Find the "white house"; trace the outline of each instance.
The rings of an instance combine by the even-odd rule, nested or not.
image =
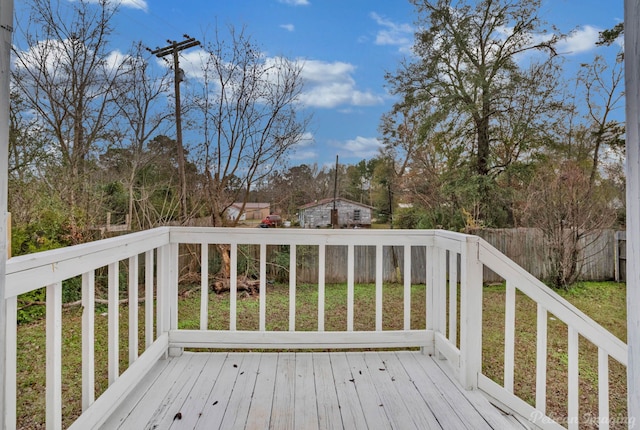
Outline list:
[[[236,202],[225,211],[227,219],[239,219],[239,221],[254,220],[261,220],[270,214],[270,203],[245,203],[243,208],[243,202]]]

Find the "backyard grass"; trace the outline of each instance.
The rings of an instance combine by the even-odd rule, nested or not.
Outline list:
[[[44,429],[45,345],[44,319],[18,327],[18,429]],[[625,285],[613,283],[584,283],[561,295],[621,339],[626,341],[626,326]],[[81,407],[81,308],[64,309],[63,329],[63,425],[68,427],[79,414]],[[516,359],[515,392],[530,403],[535,402],[536,304],[519,293],[516,300]],[[483,373],[501,384],[503,377],[504,331],[504,286],[493,286],[484,288],[483,337]],[[567,329],[553,315],[549,315],[548,344],[547,413],[561,422],[566,416]],[[597,349],[580,338],[580,417],[597,417]],[[266,323],[268,330],[289,330],[289,285],[268,286]],[[345,330],[347,326],[346,285],[326,285],[325,298],[325,330]],[[316,285],[298,285],[296,292],[296,330],[317,330],[318,293]],[[107,388],[107,324],[106,307],[96,307],[96,397]],[[371,285],[356,285],[354,295],[355,330],[375,330],[375,288]],[[383,301],[383,329],[403,329],[403,285],[385,285]],[[626,416],[626,376],[624,367],[610,360],[611,417]],[[179,305],[179,328],[199,328],[200,290],[184,288]],[[257,297],[239,294],[238,299],[237,324],[239,330],[258,330],[259,304]],[[209,295],[209,329],[229,329],[229,294]],[[414,285],[411,294],[412,312],[411,329],[425,328],[425,285]],[[120,306],[121,373],[128,363],[128,308]],[[140,306],[140,345],[144,344],[144,306]],[[624,428],[613,422],[610,428]]]

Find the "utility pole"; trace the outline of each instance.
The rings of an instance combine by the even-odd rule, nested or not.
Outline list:
[[[188,212],[187,205],[186,172],[185,163],[184,148],[182,140],[181,108],[180,97],[180,83],[184,78],[184,73],[179,66],[179,57],[178,53],[183,50],[200,45],[199,41],[185,34],[185,40],[180,42],[168,40],[168,46],[151,51],[152,54],[160,58],[170,55],[173,57],[174,81],[175,105],[176,129],[177,155],[178,167],[180,179],[180,186],[181,222],[186,221]]]

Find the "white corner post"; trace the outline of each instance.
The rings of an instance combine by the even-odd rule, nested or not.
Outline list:
[[[626,129],[626,199],[627,259],[630,263],[627,267],[627,329],[628,358],[627,377],[629,429],[640,420],[640,387],[637,383],[640,378],[640,264],[640,195],[640,5],[637,0],[624,0],[625,62]]]
[[[7,369],[6,352],[6,341],[7,317],[5,297],[5,287],[7,248],[7,199],[8,165],[9,125],[9,96],[10,74],[10,60],[13,26],[13,0],[0,0],[0,428],[5,429],[8,425],[5,420],[7,416],[6,405],[6,373]]]
[[[481,372],[482,360],[482,308],[483,266],[479,259],[479,237],[468,236],[461,257],[461,272],[460,280],[461,284],[460,301],[460,382],[466,390],[478,388],[478,376]]]

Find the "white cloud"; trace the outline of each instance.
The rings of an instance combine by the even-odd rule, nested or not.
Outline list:
[[[148,5],[146,1],[147,0],[122,0],[120,4],[125,7],[129,7],[134,9],[138,9],[142,10],[146,12],[148,9]]]
[[[379,151],[382,145],[377,138],[369,138],[358,136],[355,139],[347,140],[341,147],[353,156],[360,158],[369,158],[374,157],[379,154]]]
[[[383,103],[382,97],[369,91],[361,91],[356,88],[356,83],[352,76],[356,67],[349,63],[337,62],[330,63],[316,60],[310,60],[303,63],[302,75],[305,86],[301,99],[302,103],[309,107],[315,107],[332,108],[341,105],[369,106]]]
[[[397,46],[400,52],[409,53],[413,44],[414,29],[410,24],[402,23],[399,24],[383,17],[374,12],[369,15],[377,24],[383,28],[378,31],[376,36],[375,43],[376,45],[387,46]]]
[[[283,24],[279,27],[291,32],[295,31],[295,26],[292,24]]]
[[[119,5],[119,6],[126,7],[134,9],[142,10],[146,12],[148,11],[148,5],[146,0],[117,0],[113,2]],[[88,0],[89,3],[99,3],[103,0]]]
[[[578,54],[590,51],[596,48],[596,43],[598,40],[599,34],[601,30],[595,27],[586,24],[585,26],[572,31],[566,38],[558,42],[556,46],[557,52],[560,54]]]
[[[310,2],[307,0],[277,0],[281,3],[293,6],[305,6],[310,5]]]

